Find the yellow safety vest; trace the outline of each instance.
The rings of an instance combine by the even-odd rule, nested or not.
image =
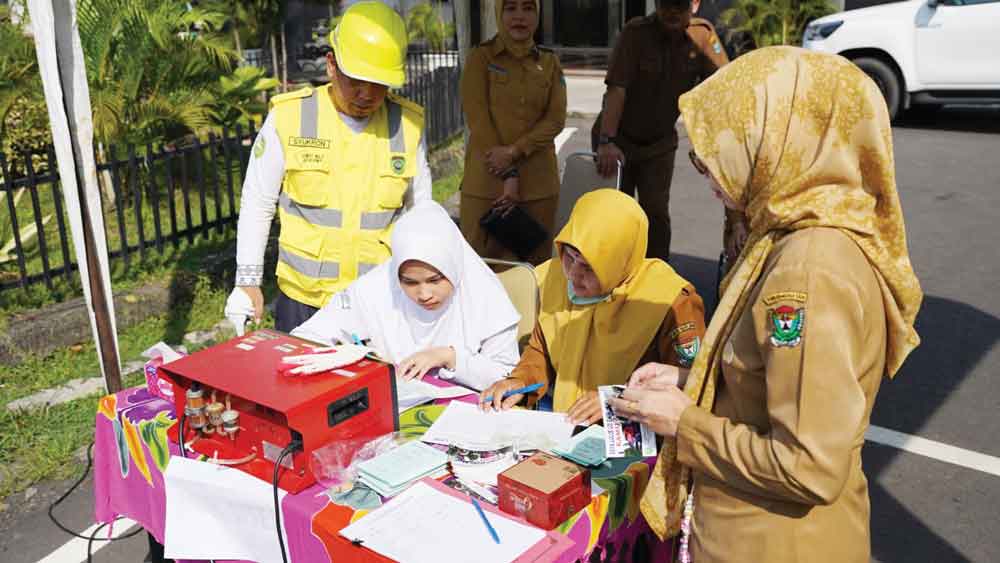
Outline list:
[[[285,176],[279,200],[280,238],[277,274],[279,288],[292,299],[316,307],[322,307],[333,294],[390,257],[390,236],[392,225],[400,214],[406,189],[417,170],[417,150],[423,131],[423,108],[391,93],[361,133],[355,133],[341,119],[330,97],[328,87],[308,88],[272,98],[271,111],[285,158]]]

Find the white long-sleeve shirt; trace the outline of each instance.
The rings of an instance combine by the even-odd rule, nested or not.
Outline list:
[[[285,172],[285,161],[281,143],[274,125],[273,115],[269,113],[257,135],[243,184],[237,231],[236,286],[259,286],[262,282],[266,244],[271,225],[275,212]],[[427,158],[425,137],[421,137],[418,149],[416,174],[410,183],[404,196],[404,212],[418,202],[432,199],[432,175]],[[358,119],[343,114],[339,114],[344,123],[356,134],[360,134],[368,124],[369,118]]]
[[[509,374],[520,360],[517,342],[517,323],[482,341],[478,350],[472,350],[460,342],[449,343],[455,351],[456,359],[454,369],[439,368],[437,374],[440,378],[454,381],[467,387],[481,391]],[[365,340],[373,339],[370,328],[363,318],[352,315],[342,314],[338,297],[344,293],[339,293],[309,319],[290,333],[294,336],[317,342],[333,345],[340,341],[350,342],[352,336]],[[380,356],[396,365],[407,358],[388,358],[384,350],[375,350]]]

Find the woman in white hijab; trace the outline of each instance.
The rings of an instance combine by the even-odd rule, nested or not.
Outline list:
[[[295,336],[324,343],[364,341],[382,358],[397,365],[397,373],[406,379],[420,378],[435,368],[438,376],[480,391],[508,374],[519,361],[516,333],[519,316],[499,280],[467,243],[445,210],[434,202],[421,202],[395,224],[391,239],[392,257],[331,298],[329,302],[310,319],[291,333]]]

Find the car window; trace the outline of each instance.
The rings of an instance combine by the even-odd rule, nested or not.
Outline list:
[[[1000,3],[1000,0],[947,0],[944,4],[955,6],[962,6],[983,4],[994,3]]]

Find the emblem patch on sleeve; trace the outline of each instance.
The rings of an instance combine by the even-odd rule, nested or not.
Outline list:
[[[259,134],[253,146],[253,151],[254,157],[258,159],[262,157],[266,149],[266,141],[263,135]]]
[[[403,172],[406,165],[406,161],[405,157],[401,156],[393,156],[390,161],[390,165],[392,170],[395,174],[399,174]]]
[[[801,343],[803,330],[805,322],[805,307],[797,309],[787,305],[783,305],[767,311],[771,325],[771,335],[770,340],[773,347],[796,347]]]
[[[678,360],[682,367],[690,368],[700,349],[700,338],[696,336],[689,341],[684,343],[675,340],[673,345],[674,349],[678,356]]]

